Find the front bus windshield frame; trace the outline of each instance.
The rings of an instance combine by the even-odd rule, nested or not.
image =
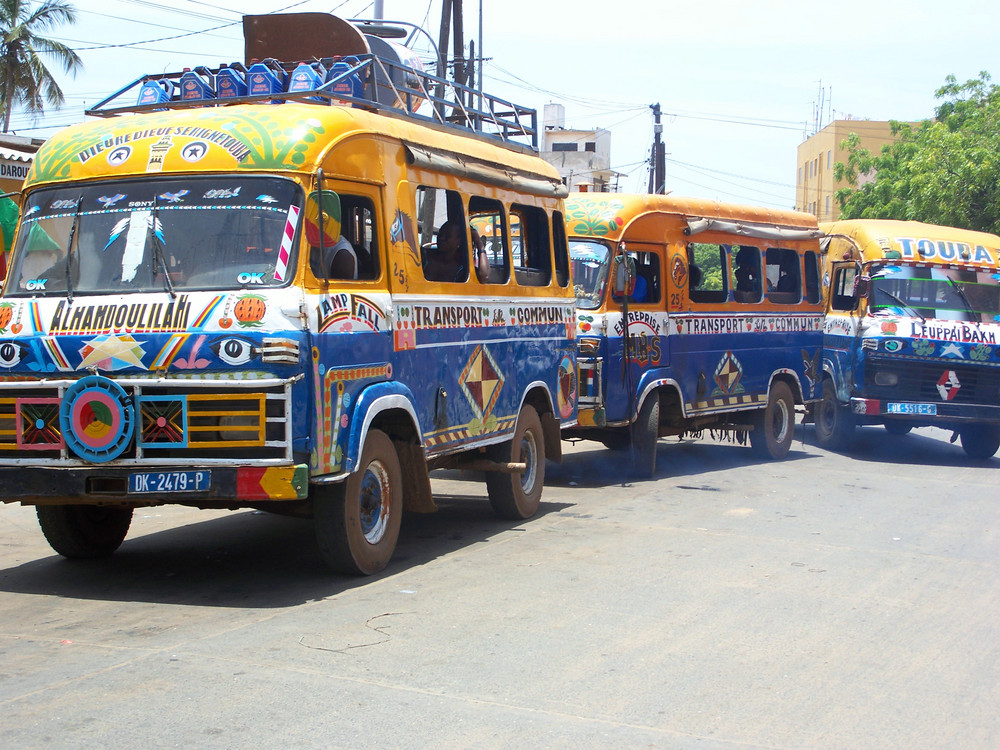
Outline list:
[[[264,175],[206,175],[202,174],[152,179],[148,177],[40,188],[32,192],[25,203],[12,265],[3,292],[4,296],[61,296],[282,287],[295,275],[298,239],[302,222],[302,190],[292,179]]]

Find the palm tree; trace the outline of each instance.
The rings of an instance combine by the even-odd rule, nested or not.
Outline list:
[[[15,105],[21,105],[36,120],[44,111],[43,99],[56,108],[64,102],[63,92],[42,60],[42,55],[50,56],[61,65],[66,73],[74,74],[81,66],[81,60],[73,50],[58,41],[38,35],[62,23],[72,23],[76,21],[75,8],[61,0],[45,0],[35,9],[28,0],[0,0],[0,102],[2,102],[3,132],[8,131],[12,111]]]

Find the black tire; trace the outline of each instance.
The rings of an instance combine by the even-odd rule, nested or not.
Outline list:
[[[823,381],[823,387],[822,398],[815,410],[815,433],[820,446],[830,450],[842,450],[847,448],[852,439],[855,426],[853,415],[847,407],[839,403],[832,378],[826,377]]]
[[[488,451],[489,459],[498,462],[525,462],[528,469],[523,473],[486,472],[486,482],[489,499],[494,511],[499,517],[510,520],[522,520],[532,517],[538,510],[545,477],[545,460],[544,439],[541,422],[537,412],[531,405],[525,405],[518,416],[512,440],[492,446]]]
[[[788,454],[793,440],[795,423],[794,399],[788,385],[781,381],[775,381],[771,386],[766,407],[757,414],[754,420],[754,429],[749,436],[752,450],[759,458],[782,459]]]
[[[657,447],[659,436],[659,396],[655,392],[647,396],[641,407],[636,421],[631,428],[632,443],[630,459],[633,475],[637,477],[650,478],[655,477]]]
[[[962,447],[969,458],[980,460],[988,459],[995,455],[1000,445],[1000,428],[992,425],[968,425],[959,431]]]
[[[885,421],[884,426],[886,431],[892,435],[899,436],[903,436],[908,434],[912,430],[913,425],[895,420]]]
[[[104,558],[111,555],[120,547],[128,532],[133,514],[133,508],[84,505],[36,506],[38,521],[45,538],[57,553],[67,558],[84,559]]]
[[[628,450],[631,445],[631,438],[630,431],[626,429],[620,431],[604,433],[601,438],[601,442],[610,450],[615,451],[621,451]]]
[[[393,555],[398,539],[402,515],[402,474],[397,452],[390,438],[383,431],[372,429],[367,436],[358,469],[341,484],[320,488],[314,501],[314,518],[317,541],[324,561],[336,571],[356,575],[372,575],[384,569]]]

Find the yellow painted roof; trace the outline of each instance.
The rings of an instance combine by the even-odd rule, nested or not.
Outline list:
[[[566,200],[567,225],[570,235],[599,236],[614,240],[620,239],[626,227],[639,217],[657,213],[675,216],[679,219],[729,219],[781,227],[816,228],[816,218],[811,214],[753,206],[732,204],[703,199],[669,195],[603,193],[573,193]]]
[[[844,235],[853,239],[858,245],[866,260],[874,260],[886,257],[898,257],[926,262],[936,262],[946,264],[969,264],[995,266],[1000,254],[1000,236],[989,233],[911,221],[864,219],[856,219],[821,224],[820,228],[828,235]]]
[[[47,140],[37,153],[25,186],[46,182],[162,172],[269,170],[313,172],[329,148],[349,137],[364,133],[380,134],[444,151],[457,151],[474,158],[505,164],[515,169],[558,181],[558,172],[535,155],[482,138],[465,136],[461,131],[425,125],[415,120],[353,108],[288,102],[280,105],[254,104],[178,109],[93,120],[66,128]]]

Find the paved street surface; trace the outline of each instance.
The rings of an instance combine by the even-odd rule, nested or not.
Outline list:
[[[433,480],[438,514],[406,517],[398,554],[385,574],[372,580],[337,577],[323,570],[309,522],[252,512],[218,512],[169,507],[138,510],[128,538],[115,558],[96,562],[65,561],[49,550],[30,507],[0,506],[0,745],[5,748],[583,748],[984,748],[1000,748],[1000,459],[974,463],[941,431],[925,429],[900,438],[866,427],[851,455],[830,454],[815,446],[811,427],[801,428],[785,462],[757,462],[746,447],[716,441],[661,441],[657,479],[623,484],[624,457],[591,442],[572,445],[562,466],[549,465],[541,513],[524,524],[494,519],[480,478],[455,472]]]

